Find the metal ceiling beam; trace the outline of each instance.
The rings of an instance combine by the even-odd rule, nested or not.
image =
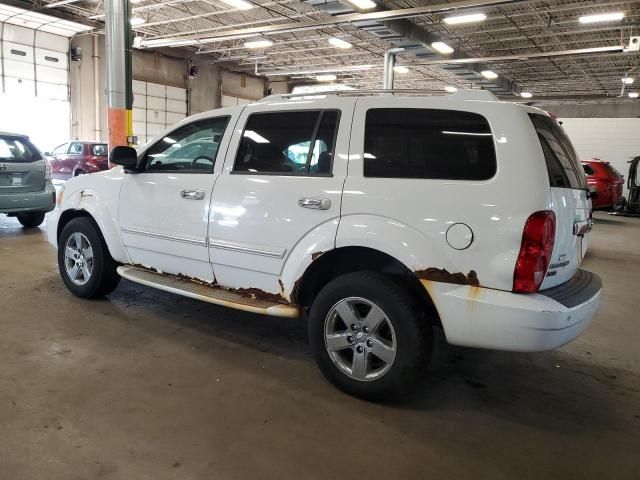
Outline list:
[[[489,57],[462,58],[456,59],[443,59],[431,60],[424,62],[417,62],[405,66],[426,65],[463,64],[486,63],[499,62],[513,60],[527,60],[533,58],[542,58],[568,56],[582,55],[598,53],[622,53],[625,49],[621,46],[609,46],[605,47],[600,47],[580,49],[555,51],[549,52],[527,53]]]
[[[432,14],[437,13],[454,12],[471,8],[499,5],[522,3],[531,0],[465,0],[453,3],[443,3],[425,6],[365,13],[356,13],[336,16],[316,21],[294,22],[241,29],[233,29],[192,39],[194,45],[199,43],[216,41],[223,38],[227,40],[262,35],[270,35],[281,33],[309,30],[336,25],[351,24],[355,22],[376,21],[386,21]],[[182,45],[189,39],[176,35],[172,39]],[[147,46],[157,46],[152,43]]]

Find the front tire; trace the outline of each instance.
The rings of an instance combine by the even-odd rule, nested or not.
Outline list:
[[[30,213],[26,213],[18,214],[17,217],[18,220],[24,228],[34,228],[39,226],[44,220],[45,216],[45,212],[32,212]]]
[[[110,255],[105,242],[96,224],[90,218],[83,217],[73,219],[63,228],[58,243],[58,263],[61,276],[67,288],[75,295],[82,298],[99,298],[112,292],[118,285],[120,278],[116,270],[117,264]]]
[[[356,272],[343,275],[333,280],[322,289],[313,302],[309,319],[309,340],[312,353],[320,369],[330,382],[347,393],[368,400],[385,400],[401,397],[412,391],[430,359],[432,347],[432,329],[429,320],[424,315],[416,299],[398,284],[382,274],[371,272]]]

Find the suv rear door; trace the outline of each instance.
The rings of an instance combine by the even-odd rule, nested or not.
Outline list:
[[[217,282],[224,287],[236,288],[253,287],[269,292],[278,292],[282,289],[278,282],[285,262],[295,248],[312,248],[305,256],[305,260],[328,246],[318,247],[318,241],[330,238],[333,249],[340,214],[342,189],[347,171],[349,132],[355,99],[328,98],[319,102],[311,100],[292,100],[277,110],[269,103],[246,105],[233,137],[223,172],[214,189],[211,218],[209,229],[210,253]],[[314,239],[309,245],[303,240]]]
[[[545,158],[550,184],[550,202],[549,207],[556,215],[556,232],[552,258],[545,278],[541,286],[541,290],[561,284],[571,279],[580,265],[587,245],[584,236],[589,232],[591,224],[590,213],[590,204],[587,194],[588,190],[584,170],[568,137],[557,121],[543,114],[531,113],[529,115],[537,134]]]
[[[40,153],[26,137],[0,134],[0,194],[23,193],[40,191],[44,188],[46,167],[45,161]]]

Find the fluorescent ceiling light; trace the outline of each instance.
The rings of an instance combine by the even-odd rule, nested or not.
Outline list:
[[[521,92],[520,95],[523,98],[532,98],[532,93],[528,92]]]
[[[497,74],[491,70],[484,70],[480,72],[483,77],[489,80],[492,80],[498,78],[498,74]]]
[[[347,49],[352,48],[352,44],[346,41],[336,37],[333,37],[329,38],[328,42],[335,47],[342,49]]]
[[[261,48],[265,48],[273,45],[273,42],[269,40],[263,39],[260,40],[250,41],[245,42],[244,45],[247,48],[254,49]]]
[[[348,2],[355,6],[355,7],[359,9],[364,10],[375,8],[377,4],[370,0],[348,0]]]
[[[458,89],[456,87],[452,86],[445,86],[444,90],[449,93],[454,93],[458,91]]]
[[[138,26],[143,24],[146,23],[146,20],[142,18],[138,17],[134,17],[130,19],[130,24],[133,26]]]
[[[440,53],[446,55],[454,52],[454,49],[445,43],[440,41],[436,41],[438,42],[432,42],[430,46]]]
[[[635,80],[633,77],[624,77],[623,79],[622,77],[622,82],[627,85],[633,84]]]
[[[322,75],[318,75],[314,78],[319,81],[333,81],[337,79],[337,76],[334,74],[320,74]]]
[[[338,66],[335,68],[313,69],[307,70],[289,71],[283,70],[279,70],[264,72],[263,73],[264,76],[276,76],[285,75],[289,76],[302,75],[318,74],[340,72],[344,72],[363,71],[372,69],[375,66],[371,65],[350,65],[346,66]]]
[[[444,18],[444,22],[449,25],[461,24],[478,22],[486,20],[487,16],[482,13],[475,13],[477,14],[472,14],[453,16]]]
[[[394,66],[393,68],[394,72],[402,74],[405,74],[409,72],[409,68],[405,66],[400,66]]]
[[[612,12],[608,13],[589,15],[579,17],[579,22],[583,24],[598,23],[602,22],[619,21],[623,19],[625,15],[623,12]]]
[[[637,92],[629,92],[628,94],[629,98],[637,98],[639,97],[639,93]]]
[[[230,6],[239,10],[248,10],[254,8],[254,5],[244,0],[220,0],[224,3]]]
[[[243,136],[248,138],[256,142],[257,143],[270,143],[269,140],[268,140],[256,132],[252,130],[246,130],[243,135]]]

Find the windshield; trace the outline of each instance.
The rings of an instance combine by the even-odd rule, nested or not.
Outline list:
[[[565,132],[556,121],[551,118],[541,114],[528,114],[536,130],[544,155],[548,170],[550,185],[553,187],[579,189],[587,189],[585,172],[568,137]]]
[[[36,161],[42,158],[37,149],[24,137],[8,136],[0,136],[0,162],[7,163],[28,163]]]

